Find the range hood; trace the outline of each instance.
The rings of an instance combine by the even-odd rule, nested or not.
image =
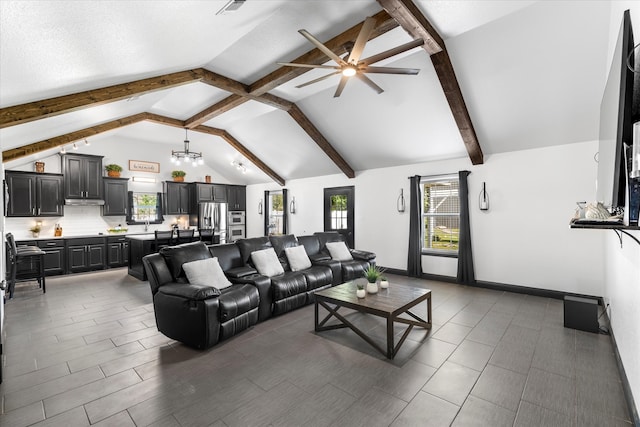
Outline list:
[[[74,206],[101,206],[105,204],[105,201],[100,199],[65,199],[64,203],[65,205]]]

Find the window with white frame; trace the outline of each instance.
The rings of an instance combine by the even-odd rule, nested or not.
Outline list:
[[[460,216],[459,181],[457,173],[452,175],[430,176],[422,177],[420,183],[422,202],[422,232],[423,252],[436,255],[458,255]]]

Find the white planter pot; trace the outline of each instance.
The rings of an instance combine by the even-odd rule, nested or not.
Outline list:
[[[389,282],[385,280],[384,280],[380,282],[380,287],[381,289],[385,289],[389,287]]]
[[[356,294],[357,297],[360,298],[365,298],[366,293],[365,289],[357,289]]]
[[[378,287],[377,283],[373,282],[375,283],[367,283],[366,288],[367,292],[373,294],[377,293],[378,291]]]

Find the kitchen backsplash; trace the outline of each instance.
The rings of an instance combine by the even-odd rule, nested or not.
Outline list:
[[[30,229],[39,221],[43,222],[39,237],[54,237],[55,224],[59,224],[63,230],[62,236],[66,237],[103,234],[108,235],[107,230],[119,225],[128,229],[128,233],[145,233],[144,225],[127,225],[125,216],[101,216],[101,206],[64,206],[64,217],[22,218],[5,217],[5,232],[11,232],[17,240],[23,240],[33,238]],[[149,233],[158,230],[168,230],[177,220],[180,228],[188,227],[188,216],[181,217],[165,215],[163,224],[150,224],[148,229]]]

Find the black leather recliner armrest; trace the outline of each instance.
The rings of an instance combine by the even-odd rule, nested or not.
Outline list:
[[[359,250],[351,249],[350,251],[354,259],[357,259],[367,261],[373,260],[376,258],[376,254],[368,251]]]
[[[241,278],[255,274],[257,274],[257,270],[249,266],[245,266],[241,267],[238,267],[227,270],[225,273],[229,278]]]
[[[177,283],[165,284],[159,288],[158,292],[167,295],[185,298],[189,300],[200,301],[212,298],[217,297],[221,294],[220,290],[214,287],[202,285]]]
[[[333,259],[330,257],[332,256],[322,253],[316,253],[318,254],[310,255],[309,254],[309,258],[312,263],[319,261],[325,261]]]

